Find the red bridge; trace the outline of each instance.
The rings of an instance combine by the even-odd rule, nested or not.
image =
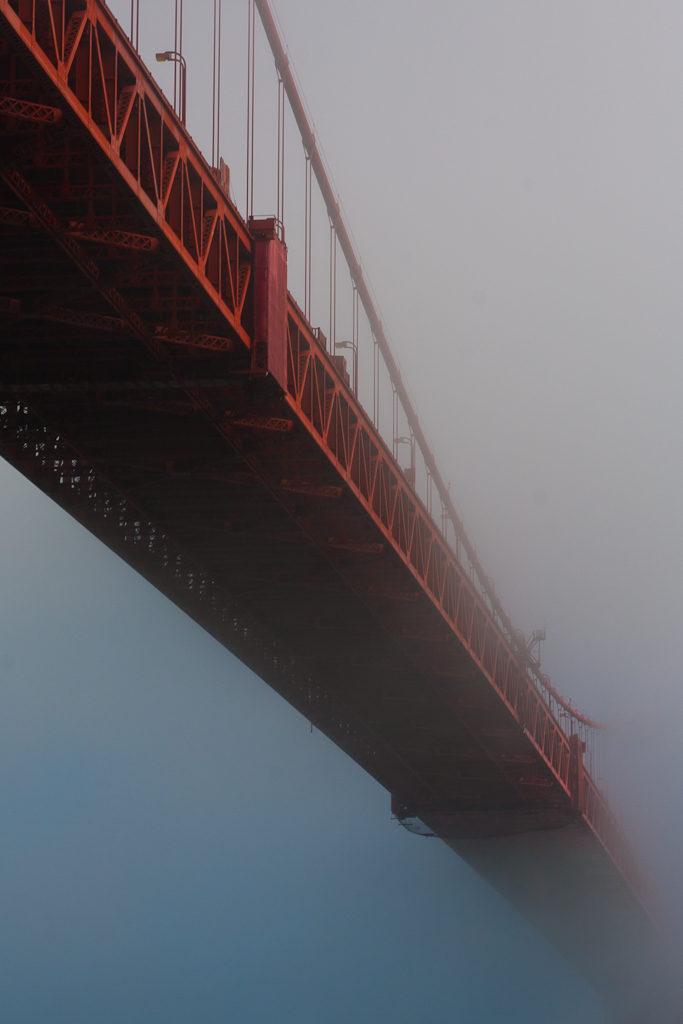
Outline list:
[[[255,0],[278,67],[281,104],[286,94],[302,134],[306,167],[306,281],[303,310],[287,290],[287,253],[278,217],[243,219],[230,197],[227,168],[208,164],[116,21],[101,0],[0,0],[0,325],[0,453],[263,678],[391,792],[394,813],[409,829],[437,834],[519,908],[595,984],[615,1021],[664,1021],[657,940],[646,882],[591,770],[598,726],[561,699],[522,636],[514,631],[465,534],[391,354],[265,0]],[[316,175],[332,225],[331,338],[310,326],[312,175]],[[346,257],[352,285],[353,334],[348,365],[335,335],[337,249]],[[359,402],[358,320],[361,306],[374,341],[371,417]],[[378,405],[392,395],[392,437],[385,439]],[[411,465],[403,470],[396,456],[407,442]],[[439,523],[430,514],[435,494],[441,514]]]

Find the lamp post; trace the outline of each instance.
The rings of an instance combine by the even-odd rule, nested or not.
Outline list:
[[[180,66],[180,109],[179,114],[182,124],[186,126],[186,87],[187,67],[185,59],[182,54],[177,51],[170,50],[155,54],[157,62],[177,62]]]
[[[356,343],[351,341],[343,341],[341,342],[335,342],[334,347],[335,349],[351,349],[353,354],[352,359],[353,359],[352,374],[352,390],[357,397],[358,385],[358,348]]]
[[[136,50],[139,52],[139,0],[131,0],[131,26],[130,39]]]
[[[395,438],[394,444],[396,456],[398,460],[398,446],[401,444],[407,444],[410,448],[410,466],[403,469],[404,476],[412,488],[415,489],[416,483],[415,458],[415,441],[413,433],[409,436],[404,436]]]

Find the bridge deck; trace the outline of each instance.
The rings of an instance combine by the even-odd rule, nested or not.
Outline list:
[[[580,747],[570,741],[348,387],[342,372],[289,296],[277,372],[269,372],[268,331],[261,333],[258,252],[278,251],[278,239],[268,222],[245,224],[103,5],[93,0],[38,4],[0,0],[0,317],[0,453],[213,634],[385,786],[401,819],[420,818],[504,892],[605,991],[614,988],[614,965],[596,959],[577,932],[577,913],[600,918],[604,943],[611,928],[642,936],[651,933],[641,876],[627,844],[583,765]]]

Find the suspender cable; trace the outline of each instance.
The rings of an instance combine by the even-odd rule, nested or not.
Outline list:
[[[358,293],[357,287],[353,283],[352,294],[352,348],[354,356],[353,373],[353,388],[354,394],[358,397],[359,347],[359,332],[358,328],[359,324]]]
[[[303,145],[325,202],[329,218],[347,262],[353,283],[357,289],[375,339],[387,367],[392,384],[404,410],[410,428],[441,499],[445,511],[477,577],[482,591],[512,645],[526,658],[526,649],[502,606],[493,586],[465,532],[464,525],[454,505],[449,490],[414,409],[366,281],[327,172],[286,55],[268,0],[251,0],[256,6],[272,51],[277,70],[284,84],[292,111],[300,131]],[[531,664],[531,669],[542,686],[578,721],[595,728],[606,727],[583,716],[568,704],[554,688],[546,675]],[[379,388],[376,379],[376,425],[379,419]]]
[[[211,154],[211,166],[215,167],[217,163],[216,150],[216,94],[217,56],[216,52],[217,40],[217,0],[214,0],[213,7],[213,50],[212,54],[213,58],[212,79],[212,131]]]
[[[255,13],[254,0],[248,0],[248,48],[247,71],[247,153],[246,176],[247,180],[246,187],[246,220],[253,216],[254,162],[254,89],[255,79],[254,75],[255,53]]]
[[[174,108],[179,114],[184,125],[186,116],[185,105],[186,71],[183,65],[183,0],[175,0],[174,29],[174,50],[177,56],[174,66],[174,87],[173,102]]]
[[[278,156],[277,179],[277,220],[284,226],[284,204],[285,182],[285,102],[286,96],[283,82],[278,74]]]
[[[329,351],[335,355],[336,337],[336,291],[337,275],[336,271],[337,255],[337,245],[336,230],[334,224],[330,220],[330,296]]]
[[[222,0],[214,0],[213,21],[213,85],[212,108],[212,167],[218,167],[220,159],[220,114],[221,92],[221,41],[222,19]]]
[[[130,36],[131,42],[137,52],[139,49],[139,0],[131,0],[131,27]]]
[[[378,431],[380,428],[380,353],[378,343],[376,338],[373,333],[373,423]]]
[[[312,175],[310,158],[306,153],[305,162],[305,229],[304,252],[304,313],[309,322],[311,318],[311,284],[312,248]]]

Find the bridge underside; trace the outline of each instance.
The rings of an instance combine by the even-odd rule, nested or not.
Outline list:
[[[465,839],[449,837],[447,822],[429,824],[441,825],[442,838],[553,943],[604,998],[607,1021],[611,1024],[673,1024],[680,1021],[682,1002],[674,957],[659,944],[652,930],[644,928],[642,918],[615,879],[607,858],[597,850],[585,821],[577,820],[561,828],[507,836]]]
[[[414,598],[408,571],[372,534],[350,495],[341,493],[305,431],[300,433],[300,457],[323,494],[292,490],[274,496],[200,414],[161,412],[162,396],[178,390],[156,388],[145,409],[145,390],[136,391],[138,402],[120,402],[120,392],[48,392],[43,358],[41,391],[26,383],[0,387],[0,454],[196,620],[376,778],[408,812],[417,815],[545,934],[612,1004],[620,992],[629,994],[614,1021],[661,1022],[679,1018],[652,1015],[651,979],[657,977],[652,926],[587,823],[559,800],[553,809],[533,795],[523,799],[493,755],[503,730],[517,773],[534,764],[524,732],[513,728],[455,642],[443,638],[433,605]],[[239,442],[271,467],[285,457],[280,434],[247,429]],[[237,385],[265,415],[284,415],[283,401],[267,382]],[[389,596],[368,595],[369,587],[378,588],[379,569]],[[53,343],[44,337],[28,343],[44,350]],[[290,446],[287,466],[275,474],[292,473]]]
[[[420,819],[498,889],[583,972],[628,1021],[664,1022],[652,1010],[654,928],[637,895],[531,733],[419,580],[407,557],[364,505],[290,394],[254,362],[255,300],[247,227],[226,214],[225,247],[235,268],[231,318],[191,272],[191,261],[151,216],[149,204],[107,160],[74,116],[66,127],[0,118],[0,454],[233,652],[386,788],[401,819]],[[15,41],[9,28],[0,53],[0,81],[43,110],[60,107],[60,92],[32,58],[14,54]],[[126,307],[126,317],[111,306],[114,293]],[[323,352],[329,374],[343,382]],[[290,298],[289,316],[303,319]],[[188,197],[197,183],[188,170]]]

